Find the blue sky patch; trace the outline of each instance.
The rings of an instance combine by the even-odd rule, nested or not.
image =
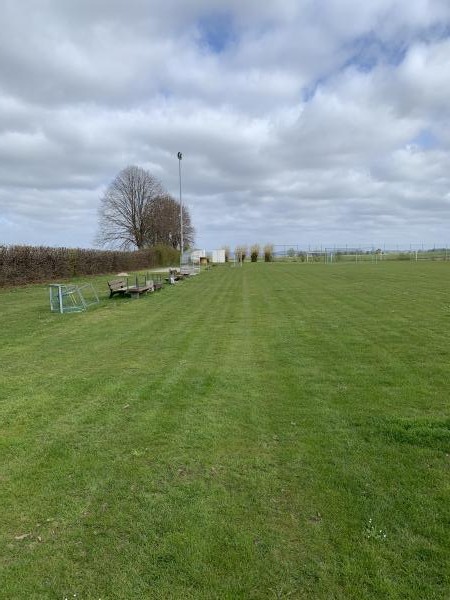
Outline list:
[[[237,42],[237,33],[235,29],[231,13],[227,12],[215,12],[203,17],[197,23],[200,34],[201,44],[205,46],[212,52],[218,54],[222,53],[233,44]]]
[[[405,43],[400,40],[394,43],[387,43],[378,38],[374,32],[360,37],[353,42],[350,47],[351,56],[345,63],[344,68],[351,66],[355,66],[358,70],[365,72],[370,72],[380,63],[397,66],[404,60],[408,47]]]
[[[437,147],[439,143],[437,137],[428,129],[424,129],[419,132],[420,133],[411,140],[411,144],[419,147],[424,150],[432,149]]]
[[[320,87],[325,85],[329,77],[323,76],[315,80],[309,85],[302,90],[302,101],[306,103],[307,102],[311,101],[314,97],[317,91]]]
[[[438,23],[440,24],[435,24],[423,31],[421,33],[418,37],[419,40],[424,42],[429,43],[437,41],[442,41],[450,38],[450,23]]]

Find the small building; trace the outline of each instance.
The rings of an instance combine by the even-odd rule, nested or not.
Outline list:
[[[190,258],[192,263],[195,264],[199,264],[201,263],[201,259],[206,258],[206,251],[201,249],[195,249],[191,251]]]
[[[224,263],[226,262],[225,257],[225,249],[220,249],[218,250],[213,250],[211,254],[211,262],[214,263]]]

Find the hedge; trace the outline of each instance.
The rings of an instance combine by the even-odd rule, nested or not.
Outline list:
[[[24,246],[15,246],[0,245],[0,287],[39,282],[69,279],[84,275],[115,273],[122,271],[134,271],[177,263],[179,259],[179,252],[171,247],[159,246],[139,251],[131,252],[83,249]]]

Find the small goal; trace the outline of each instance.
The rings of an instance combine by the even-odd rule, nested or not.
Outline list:
[[[92,284],[86,283],[81,285],[53,284],[49,284],[49,291],[50,307],[52,312],[66,313],[77,312],[83,312],[91,305],[100,303],[97,293]]]

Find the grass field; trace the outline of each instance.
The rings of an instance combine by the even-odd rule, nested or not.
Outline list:
[[[106,299],[106,277],[92,279],[104,296],[100,305],[83,314],[61,315],[49,313],[46,285],[0,291],[0,507],[0,598],[5,599],[203,599],[450,599],[450,451],[449,366],[450,300],[448,263],[399,263],[359,265],[248,264],[241,269],[219,267],[159,293],[138,300]]]

